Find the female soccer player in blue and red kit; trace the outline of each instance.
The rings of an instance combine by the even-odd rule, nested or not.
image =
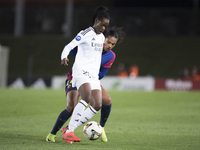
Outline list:
[[[122,28],[114,27],[107,29],[107,33],[105,35],[105,41],[104,43],[102,56],[100,69],[99,74],[99,79],[101,79],[105,76],[109,69],[112,65],[115,59],[115,54],[112,50],[117,43],[121,43],[125,37],[125,33],[122,30]],[[72,87],[72,68],[68,73],[68,74],[66,82],[66,89],[65,87],[67,99],[67,104],[66,109],[61,112],[51,132],[47,137],[47,141],[50,141],[55,142],[55,136],[57,132],[64,124],[69,118],[70,117],[72,113],[74,108],[78,102],[79,96],[80,96],[78,92],[76,87]],[[101,113],[100,124],[102,127],[102,134],[101,139],[103,142],[107,142],[107,139],[104,128],[106,122],[109,116],[111,109],[111,99],[108,93],[107,93],[103,87],[101,87],[102,93],[102,102]],[[75,48],[69,53],[74,56],[75,56],[77,52],[77,48]],[[62,130],[63,134],[68,129],[65,126]],[[66,140],[69,144],[70,142]]]

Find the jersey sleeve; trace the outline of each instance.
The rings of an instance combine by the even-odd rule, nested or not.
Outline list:
[[[104,67],[100,68],[99,75],[99,80],[101,80],[106,74],[108,72],[109,68],[102,68]]]
[[[75,47],[79,45],[85,41],[85,36],[84,38],[83,33],[82,35],[80,31],[75,38],[68,44],[64,47],[64,48],[61,55],[61,60],[64,60],[62,59],[67,58],[71,50],[75,48]]]
[[[115,53],[111,50],[110,51],[103,55],[102,54],[101,67],[107,68],[110,68],[112,65],[116,57]]]
[[[114,61],[116,56],[114,52],[110,50],[110,51],[103,55],[102,56],[101,65],[99,73],[99,79],[101,79],[105,76],[109,69],[112,65]]]

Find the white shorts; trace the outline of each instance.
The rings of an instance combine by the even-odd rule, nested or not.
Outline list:
[[[100,81],[96,78],[91,78],[88,76],[86,76],[81,74],[78,76],[76,76],[72,78],[72,87],[76,87],[77,89],[78,90],[81,85],[85,83],[90,83],[91,87],[91,90],[95,90],[96,89],[101,90],[101,88]]]

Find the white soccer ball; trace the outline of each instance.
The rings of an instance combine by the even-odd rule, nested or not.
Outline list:
[[[90,140],[95,140],[99,138],[101,136],[102,132],[102,128],[100,124],[94,121],[91,121],[89,122],[85,125],[83,129],[83,133],[86,138]]]

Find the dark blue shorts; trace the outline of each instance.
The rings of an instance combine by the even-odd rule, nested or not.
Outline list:
[[[72,80],[66,80],[65,84],[65,88],[66,96],[68,92],[72,90],[77,90],[77,88],[76,87],[72,87]]]

